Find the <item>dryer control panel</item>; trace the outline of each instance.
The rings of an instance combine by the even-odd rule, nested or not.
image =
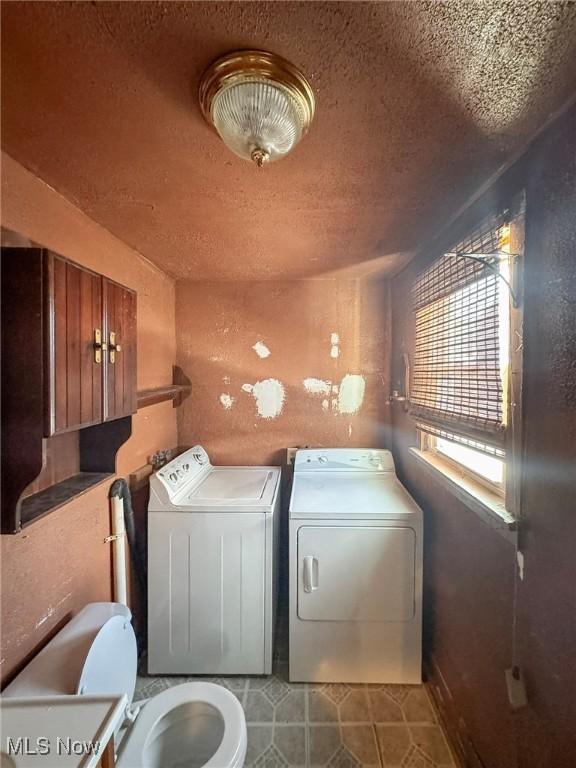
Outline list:
[[[395,472],[393,457],[390,451],[382,449],[354,449],[331,448],[327,449],[308,449],[296,451],[294,466],[294,472],[321,470],[319,471],[334,471]]]

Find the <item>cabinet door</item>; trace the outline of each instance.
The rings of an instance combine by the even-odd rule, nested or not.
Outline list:
[[[132,414],[137,411],[136,350],[136,293],[103,277],[102,282],[103,289],[104,339],[108,346],[107,352],[104,356],[104,420],[111,420]]]
[[[95,331],[102,331],[102,298],[101,277],[48,252],[46,256],[47,276],[47,353],[46,357],[47,377],[47,401],[45,432],[50,435],[98,423],[102,420],[102,356],[99,363],[95,354]]]

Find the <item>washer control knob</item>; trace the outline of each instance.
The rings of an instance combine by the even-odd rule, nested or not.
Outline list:
[[[182,469],[184,472],[188,472],[190,468],[190,467],[189,463],[185,463],[184,465],[183,463]]]
[[[169,478],[172,482],[176,482],[178,478],[177,479],[177,474],[174,472],[172,472],[169,477]]]
[[[326,456],[322,455],[318,457],[318,461],[321,463],[327,463],[328,459]]]

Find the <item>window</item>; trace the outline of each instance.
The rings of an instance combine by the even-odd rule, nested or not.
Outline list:
[[[433,453],[451,465],[467,474],[473,479],[500,495],[504,496],[506,471],[505,451],[477,441],[470,440],[439,430],[434,434],[432,428],[428,425],[418,424],[420,432],[421,450]]]
[[[507,458],[510,445],[510,374],[511,300],[515,295],[512,285],[512,267],[517,254],[511,248],[521,246],[517,226],[523,220],[519,212],[514,215],[508,213],[486,219],[477,230],[439,258],[416,279],[412,293],[415,332],[410,388],[410,409],[420,435],[420,448],[465,475],[504,497],[507,486]]]

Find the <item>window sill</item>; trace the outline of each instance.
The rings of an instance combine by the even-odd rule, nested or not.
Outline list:
[[[463,475],[454,467],[440,458],[428,452],[421,451],[416,448],[410,448],[410,454],[422,467],[453,494],[470,510],[509,541],[515,542],[516,537],[517,521],[505,508],[502,499],[481,484]]]

